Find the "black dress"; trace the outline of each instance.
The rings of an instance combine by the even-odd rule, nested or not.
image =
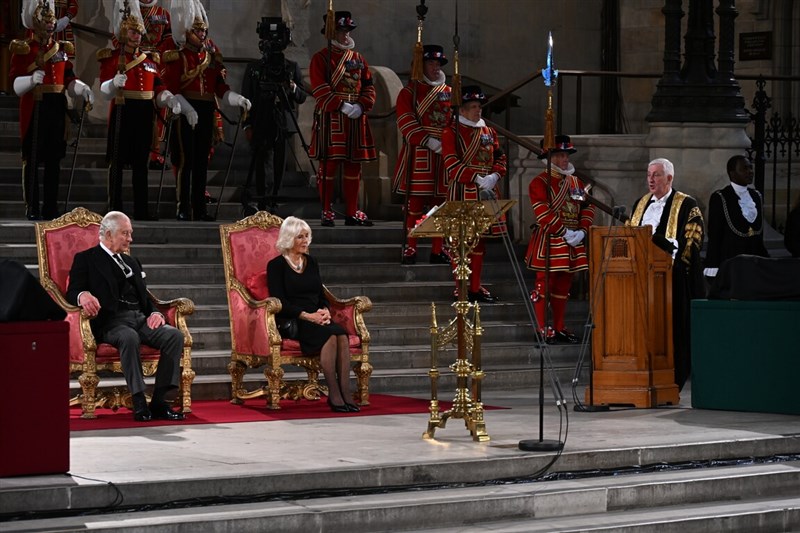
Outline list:
[[[328,307],[328,303],[324,295],[323,287],[317,262],[311,256],[304,254],[304,262],[305,266],[299,273],[291,268],[283,256],[277,256],[267,264],[267,280],[270,296],[276,297],[281,301],[282,309],[278,316],[280,318],[293,318],[298,320],[298,339],[300,343],[301,351],[305,354],[317,354],[331,336],[348,334],[343,327],[332,322],[326,325],[319,325],[299,318],[300,312],[313,313],[319,309]]]

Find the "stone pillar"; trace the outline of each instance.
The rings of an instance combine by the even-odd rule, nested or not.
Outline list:
[[[727,184],[726,163],[732,155],[744,153],[751,143],[744,130],[750,120],[738,83],[733,76],[734,20],[738,13],[734,6],[734,0],[720,0],[717,12],[720,18],[719,68],[715,67],[713,0],[689,0],[689,17],[685,39],[685,62],[676,74],[675,59],[675,32],[680,30],[682,0],[665,0],[664,14],[666,35],[664,60],[665,70],[653,97],[651,113],[646,117],[650,127],[646,143],[652,159],[659,157],[670,159],[675,165],[675,188],[694,196],[705,211],[710,193]]]

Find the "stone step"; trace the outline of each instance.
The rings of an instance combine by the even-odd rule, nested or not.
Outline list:
[[[236,499],[214,506],[197,506],[155,511],[146,509],[122,513],[108,513],[97,516],[47,518],[14,522],[14,531],[71,530],[76,529],[140,531],[147,523],[165,532],[185,531],[187,525],[214,529],[262,531],[346,531],[355,533],[381,531],[459,532],[485,530],[502,532],[599,531],[639,532],[651,531],[680,532],[731,531],[796,531],[800,524],[800,475],[791,464],[743,466],[611,477],[606,475],[577,480],[482,485],[460,488],[444,488],[408,490],[400,487],[353,495],[320,494],[298,499],[287,495],[277,500],[247,500],[238,489]]]

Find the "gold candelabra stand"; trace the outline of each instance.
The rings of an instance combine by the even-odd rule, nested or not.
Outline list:
[[[467,301],[468,281],[470,272],[469,255],[478,243],[482,235],[514,202],[510,200],[488,201],[449,201],[428,214],[427,218],[409,233],[414,237],[430,237],[441,236],[447,241],[450,251],[455,257],[456,267],[454,271],[459,286],[457,302],[452,303],[457,315],[440,329],[437,320],[435,303],[431,303],[431,367],[429,371],[431,386],[430,416],[427,429],[423,434],[423,439],[433,439],[437,428],[444,428],[449,418],[462,418],[474,441],[484,442],[491,439],[486,431],[481,393],[481,384],[485,375],[481,365],[481,339],[483,331],[480,321],[480,306]],[[451,408],[441,413],[438,396],[438,382],[440,375],[438,364],[438,351],[453,343],[457,350],[457,359],[449,367],[456,377],[456,392]],[[471,309],[475,310],[471,321],[468,316]]]

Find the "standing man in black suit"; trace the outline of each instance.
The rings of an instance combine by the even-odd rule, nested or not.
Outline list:
[[[119,349],[123,373],[133,400],[134,420],[145,422],[153,419],[184,420],[184,415],[171,409],[165,399],[166,393],[178,387],[180,378],[180,359],[184,341],[183,334],[177,329],[165,323],[165,317],[157,310],[148,296],[143,271],[139,261],[123,253],[130,247],[133,232],[130,219],[123,212],[111,211],[105,215],[100,224],[100,244],[75,255],[71,269],[66,299],[70,303],[81,307],[92,318],[91,327],[97,341],[110,344]],[[161,353],[156,374],[153,395],[149,407],[146,400],[140,353],[142,343],[158,349]]]
[[[707,233],[708,239],[704,273],[708,277],[712,278],[716,277],[719,267],[725,260],[741,254],[745,254],[769,257],[763,241],[763,200],[759,191],[747,187],[753,182],[753,165],[745,155],[735,155],[728,160],[727,172],[731,182],[728,186],[712,193],[710,198],[707,222]]]

